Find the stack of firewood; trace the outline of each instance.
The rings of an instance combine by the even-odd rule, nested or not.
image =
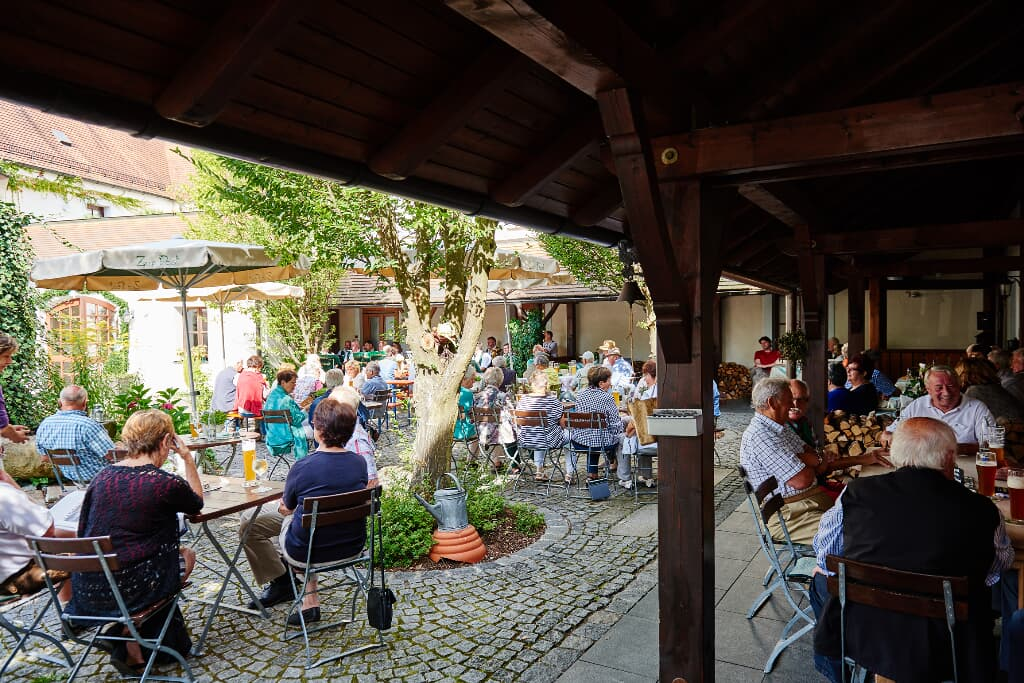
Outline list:
[[[751,369],[738,363],[721,363],[717,372],[717,381],[719,386],[720,400],[744,399],[750,396],[752,390]]]
[[[824,426],[824,449],[835,456],[841,457],[861,455],[868,449],[879,445],[879,437],[884,429],[892,422],[892,418],[887,416],[876,416],[873,412],[865,416],[852,415],[840,410],[827,414]]]

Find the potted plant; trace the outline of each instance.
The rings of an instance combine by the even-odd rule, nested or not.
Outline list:
[[[799,366],[803,364],[806,359],[808,351],[807,340],[803,329],[795,329],[780,336],[777,343],[777,347],[780,353],[782,359],[792,361]]]

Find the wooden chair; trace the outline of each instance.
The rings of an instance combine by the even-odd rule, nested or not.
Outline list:
[[[368,585],[375,566],[374,557],[375,542],[382,537],[382,519],[380,502],[381,487],[370,488],[347,493],[304,498],[301,519],[302,527],[309,532],[308,554],[300,560],[285,556],[289,565],[302,572],[303,577],[301,590],[292,582],[294,597],[288,616],[297,611],[300,616],[299,632],[288,634],[287,621],[284,636],[285,641],[302,636],[305,642],[306,669],[315,668],[353,654],[385,646],[382,630],[377,630],[377,641],[354,647],[343,652],[325,657],[313,663],[309,637],[312,633],[355,622],[357,606],[365,606]],[[352,586],[349,618],[309,628],[302,616],[301,600],[309,591],[308,587],[313,576],[333,571],[342,573],[342,581],[335,586]],[[315,547],[317,530],[338,524],[357,522],[364,524],[370,519],[367,535],[368,545],[355,557],[319,563],[312,563],[312,554]],[[321,595],[326,588],[319,584],[316,592]]]
[[[861,562],[830,554],[826,558],[826,567],[833,575],[827,578],[828,592],[839,597],[840,609],[842,660],[853,667],[852,679],[862,674],[864,668],[846,656],[847,606],[851,603],[864,605],[887,611],[925,618],[945,620],[949,632],[954,682],[958,681],[954,627],[956,622],[965,622],[968,618],[968,582],[966,577],[950,577],[902,571],[879,565]]]
[[[775,592],[781,590],[785,599],[795,612],[784,627],[764,667],[764,673],[770,673],[776,660],[788,646],[813,629],[816,622],[809,608],[805,610],[799,607],[797,594],[801,597],[806,597],[816,560],[814,555],[801,555],[791,540],[782,515],[783,497],[776,492],[778,485],[776,477],[770,477],[754,489],[745,470],[740,466],[740,472],[753,519],[757,538],[771,569],[769,576],[775,576],[774,580],[758,597],[748,611],[747,618],[751,620]],[[786,541],[780,544],[774,540],[768,527],[769,521],[777,515]],[[778,552],[780,545],[786,549],[783,553]]]
[[[52,603],[60,618],[66,638],[86,647],[68,675],[67,682],[73,681],[92,650],[103,626],[109,623],[121,623],[127,630],[129,635],[110,635],[107,630],[103,636],[104,640],[137,642],[144,655],[150,653],[139,683],[149,679],[159,653],[164,653],[178,661],[185,673],[184,677],[159,674],[158,680],[191,683],[195,680],[188,662],[175,650],[163,645],[163,639],[175,614],[181,591],[160,599],[140,611],[133,613],[129,611],[113,574],[121,567],[109,536],[86,538],[27,537],[35,556],[37,565],[45,571],[56,570],[71,573],[103,573],[118,609],[118,616],[105,616],[69,615],[64,612],[58,597],[57,589],[48,576],[46,580]],[[140,626],[163,612],[167,612],[156,638],[143,637],[139,631]],[[82,622],[90,626],[88,635],[79,636]]]
[[[513,417],[517,430],[517,448],[515,460],[520,470],[520,476],[516,477],[513,484],[513,492],[517,491],[524,478],[535,483],[542,483],[545,487],[545,495],[550,494],[551,486],[555,473],[558,473],[558,486],[563,486],[564,479],[571,474],[565,472],[559,463],[559,458],[553,455],[553,452],[564,453],[564,445],[552,448],[529,440],[529,435],[524,433],[524,429],[539,429],[545,432],[550,428],[550,415],[544,410],[513,410]],[[542,480],[538,480],[533,454],[537,450],[546,450],[545,463],[550,463],[551,470],[548,476]],[[538,493],[535,486],[531,493]]]
[[[284,464],[289,470],[294,458],[294,448],[293,441],[290,439],[286,445],[273,446],[267,445],[269,453],[276,458],[267,478],[269,478],[273,476],[279,464]],[[280,424],[287,425],[290,433],[292,424],[291,417],[291,413],[287,410],[263,410],[263,422],[265,425]],[[288,456],[292,456],[290,460]]]
[[[112,465],[116,464],[129,455],[127,449],[121,449],[115,448],[107,451],[104,456],[105,459],[108,464]]]
[[[490,431],[499,432],[501,424],[501,410],[497,407],[474,407],[471,412],[471,421],[475,425],[478,436]],[[479,447],[481,451],[488,459],[493,470],[497,471],[498,467],[495,463],[494,452],[501,451],[507,458],[509,454],[502,443],[487,444],[485,439],[480,438]]]

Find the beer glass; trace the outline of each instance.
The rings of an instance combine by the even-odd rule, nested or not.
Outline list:
[[[268,460],[264,458],[257,458],[253,464],[253,469],[258,479],[259,485],[254,491],[260,493],[264,493],[270,491],[270,487],[263,485],[266,480],[269,468]]]
[[[1024,521],[1024,469],[1008,469],[1007,483],[1010,499],[1010,516],[1012,520]]]
[[[988,497],[994,496],[995,492],[995,484],[996,472],[998,465],[993,453],[986,449],[979,449],[976,459],[977,477],[977,492],[982,495]]]
[[[243,474],[245,482],[244,486],[248,487],[255,485],[256,475],[253,465],[256,457],[256,441],[253,439],[245,439],[241,442],[243,461]]]
[[[986,437],[988,449],[993,452],[998,467],[1006,467],[1004,443],[1005,435],[1005,427],[989,427],[986,431]]]
[[[620,404],[621,398],[620,390],[616,389],[612,391],[612,396],[617,408]]]

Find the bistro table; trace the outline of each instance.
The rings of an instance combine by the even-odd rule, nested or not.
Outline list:
[[[243,439],[255,439],[260,435],[256,432],[240,432],[229,435],[220,435],[210,438],[204,436],[194,437],[186,434],[177,436],[191,452],[223,446],[231,446],[231,454],[223,461],[218,464],[222,471],[227,472],[237,453],[238,446]]]
[[[1015,551],[1015,558],[1012,568],[1017,569],[1018,587],[1018,609],[1024,609],[1024,525],[1010,520],[1010,504],[1008,498],[1000,498],[993,501],[1004,519],[1008,537]],[[974,455],[959,455],[955,464],[964,472],[964,477],[970,477],[977,481],[977,474]],[[873,476],[893,471],[885,466],[872,464],[864,466],[860,476]]]
[[[209,522],[254,508],[253,518],[258,515],[263,505],[279,500],[283,496],[284,482],[274,481],[265,481],[261,484],[271,490],[261,493],[255,491],[256,486],[245,487],[245,480],[240,478],[203,475],[204,505],[200,512],[187,518],[190,522],[200,525],[201,531],[197,536],[196,543],[205,535],[225,565],[216,597],[211,601],[204,598],[188,597],[193,601],[211,605],[201,634],[192,652],[196,657],[203,653],[206,639],[214,618],[221,607],[235,611],[266,618],[270,615],[260,602],[256,593],[238,569],[237,564],[242,552],[245,539],[251,526],[246,526],[246,532],[240,536],[233,555],[229,556],[209,526]],[[242,606],[222,603],[228,585],[234,577],[245,593],[256,603],[258,609],[252,610]]]
[[[397,392],[404,390],[406,395],[404,397],[407,402],[407,420],[411,422],[412,402],[412,393],[415,380],[403,379],[386,380],[387,385],[394,387],[396,401],[399,397]]]

